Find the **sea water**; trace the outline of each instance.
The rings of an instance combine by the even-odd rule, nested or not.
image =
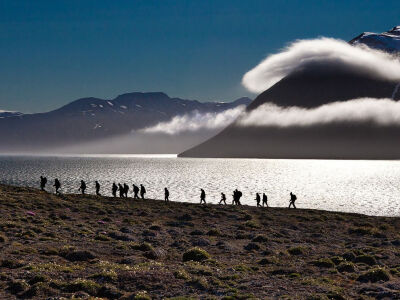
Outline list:
[[[297,195],[296,207],[360,213],[371,215],[400,216],[400,161],[334,160],[288,160],[266,159],[210,159],[178,158],[174,155],[105,155],[57,156],[4,156],[0,157],[0,183],[39,188],[40,175],[46,176],[48,180],[47,190],[53,192],[54,177],[60,179],[63,193],[77,193],[81,180],[85,180],[88,187],[87,192],[94,193],[94,181],[98,180],[101,185],[101,193],[110,197],[112,183],[128,183],[132,192],[132,184],[143,184],[146,188],[148,198],[162,199],[165,186],[170,190],[170,201],[199,203],[201,187],[207,192],[206,202],[215,204],[219,203],[221,191],[227,195],[227,202],[231,203],[233,189],[237,188],[243,192],[242,204],[255,205],[255,193],[267,193],[269,206],[282,207],[288,206],[291,192]]]

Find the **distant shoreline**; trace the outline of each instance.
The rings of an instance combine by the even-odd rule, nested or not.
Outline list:
[[[0,153],[0,157],[10,156],[21,157],[62,157],[98,157],[103,158],[101,157],[119,158],[119,157],[123,158],[127,158],[131,157],[136,158],[177,158],[177,154],[73,154],[51,153],[53,154],[46,153],[40,154],[42,153]]]

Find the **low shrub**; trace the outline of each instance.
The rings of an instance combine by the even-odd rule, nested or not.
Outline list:
[[[356,256],[355,255],[352,251],[350,251],[345,253],[341,256],[346,260],[349,261],[354,261]]]
[[[81,261],[88,261],[94,259],[95,257],[91,252],[84,250],[82,251],[68,251],[61,253],[61,256],[72,262]]]
[[[11,293],[16,294],[26,291],[30,286],[25,280],[14,280],[9,283],[8,288],[9,289]]]
[[[372,269],[360,275],[357,279],[358,281],[363,282],[370,282],[374,283],[380,281],[388,281],[390,280],[390,276],[388,272],[384,269],[380,268],[375,268],[377,269]]]
[[[7,237],[5,235],[1,234],[0,235],[0,243],[4,243],[7,242]]]
[[[11,269],[16,269],[21,267],[24,266],[24,262],[20,260],[6,259],[4,260],[2,260],[0,264],[1,267]]]
[[[265,258],[261,259],[259,262],[258,260],[258,264],[263,265],[271,264],[272,263],[269,259]]]
[[[377,264],[375,257],[370,255],[360,255],[355,258],[354,262],[359,263],[363,263],[372,266]]]
[[[221,234],[219,230],[215,229],[212,229],[208,231],[207,234],[207,235],[212,236],[220,236]]]
[[[153,246],[150,244],[146,242],[139,244],[132,244],[131,247],[132,249],[147,252],[145,251],[150,251],[154,250]]]
[[[331,259],[327,258],[322,258],[318,260],[313,262],[313,266],[314,265],[321,268],[331,268],[335,267],[335,264],[333,263]]]
[[[97,294],[99,289],[100,289],[100,285],[95,282],[91,280],[81,279],[77,279],[69,283],[64,284],[63,286],[63,290],[67,292],[75,292],[82,291],[86,292],[91,295],[95,295]]]
[[[304,254],[304,249],[301,247],[292,247],[294,248],[290,248],[287,250],[289,254],[294,255],[300,255]]]
[[[265,236],[261,235],[259,235],[252,239],[252,242],[256,242],[263,243],[267,242],[268,240]]]
[[[209,253],[206,251],[198,247],[195,247],[190,249],[183,254],[183,260],[184,262],[189,261],[196,261],[198,262],[206,260],[210,258],[211,257]]]
[[[136,300],[151,300],[151,297],[146,294],[145,292],[141,292],[137,294],[136,294],[133,299]]]
[[[261,249],[260,248],[260,246],[256,243],[250,242],[250,243],[244,246],[244,249],[248,251],[257,250]]]
[[[337,270],[342,273],[346,272],[347,273],[351,273],[355,272],[355,268],[353,263],[345,262],[343,263],[342,263],[337,266]]]
[[[360,227],[354,227],[356,228],[351,228],[347,231],[351,234],[353,234],[361,236],[368,235],[370,235],[374,232],[370,229],[372,228]]]

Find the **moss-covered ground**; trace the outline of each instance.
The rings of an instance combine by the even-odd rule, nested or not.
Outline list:
[[[0,185],[0,299],[26,298],[43,299],[89,299],[93,298],[116,299],[329,299],[400,299],[400,219],[301,209],[267,208],[170,203],[154,200],[139,200],[77,195],[55,195],[29,188]]]

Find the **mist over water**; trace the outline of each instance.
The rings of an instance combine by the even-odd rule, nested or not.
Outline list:
[[[40,175],[46,175],[49,181],[47,189],[53,191],[52,187],[55,176],[59,178],[62,184],[62,193],[78,193],[79,181],[84,178],[88,186],[88,193],[94,193],[94,181],[98,179],[102,186],[101,194],[110,195],[112,181],[129,183],[132,190],[132,183],[146,185],[147,197],[162,199],[164,187],[168,187],[171,193],[170,200],[199,203],[200,188],[204,188],[207,194],[207,202],[216,204],[220,199],[220,192],[225,192],[230,204],[232,191],[237,188],[243,192],[242,204],[255,205],[255,192],[266,192],[271,206],[283,207],[288,205],[290,191],[294,192],[298,198],[296,205],[301,208],[308,208],[361,213],[373,215],[400,216],[400,189],[397,181],[400,176],[400,161],[302,160],[246,159],[191,159],[152,155],[137,156],[121,155],[88,155],[84,156],[0,156],[0,173],[1,183],[25,186],[38,187]],[[115,201],[128,201],[118,199]]]

